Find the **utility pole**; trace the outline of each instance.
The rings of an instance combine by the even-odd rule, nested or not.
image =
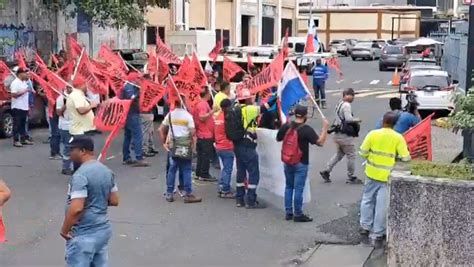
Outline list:
[[[469,26],[468,35],[467,56],[466,77],[466,82],[465,87],[466,95],[470,89],[474,86],[473,82],[474,78],[474,23],[474,1],[471,1],[469,8]]]

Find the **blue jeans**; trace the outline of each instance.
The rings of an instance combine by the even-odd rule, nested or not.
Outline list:
[[[71,165],[70,154],[70,150],[68,146],[69,141],[71,137],[71,136],[68,130],[60,130],[60,138],[62,145],[63,143],[62,157],[63,155],[62,164],[62,170],[71,170]]]
[[[232,171],[233,169],[234,155],[233,151],[229,150],[217,150],[217,154],[221,160],[223,165],[219,182],[219,191],[225,193],[230,192],[231,190],[231,184],[230,186],[231,180]]]
[[[243,202],[246,194],[245,187],[245,179],[248,173],[248,179],[247,204],[254,205],[257,197],[256,190],[259,180],[260,176],[259,167],[258,155],[255,148],[242,144],[235,144],[234,152],[235,152],[237,166],[236,189],[236,201]]]
[[[109,228],[98,230],[93,233],[74,236],[72,239],[66,242],[66,254],[65,258],[67,266],[76,267],[87,267],[91,266],[100,267],[104,267],[108,266],[108,243],[112,234],[110,226]]]
[[[305,183],[307,178],[308,170],[308,165],[300,163],[296,165],[292,165],[284,164],[284,171],[286,179],[285,196],[285,208],[286,214],[294,214],[295,216],[299,216],[303,214],[302,208],[303,204],[303,195]],[[294,209],[292,208],[294,203]]]
[[[183,173],[179,171],[178,174],[178,189],[180,190],[184,190],[184,188]],[[169,171],[170,166],[170,162],[171,156],[170,158],[170,153],[168,152],[167,156],[166,173],[166,179],[167,179]]]
[[[373,236],[376,237],[380,237],[384,235],[386,231],[386,226],[387,208],[388,204],[387,200],[388,190],[387,183],[380,182],[367,178],[365,184],[363,194],[361,202],[360,213],[360,226],[364,229],[369,231],[372,230]]]
[[[50,129],[50,133],[51,137],[50,142],[50,152],[51,156],[57,155],[60,154],[60,148],[61,138],[60,131],[58,127],[59,117],[55,114],[49,121]]]
[[[187,194],[192,194],[192,161],[183,159],[175,159],[170,156],[169,159],[170,165],[168,171],[166,182],[167,186],[167,193],[172,194],[175,188],[176,174],[179,170],[180,176],[182,175],[184,190]]]
[[[319,82],[313,81],[313,87],[315,95],[315,97],[317,101],[322,100],[320,101],[325,102],[326,98],[325,86],[325,82]]]
[[[133,114],[128,114],[127,120],[124,129],[123,153],[123,161],[131,160],[130,150],[130,146],[133,141],[133,147],[135,154],[136,160],[143,160],[143,146],[142,148],[143,139],[141,127],[141,119],[139,114],[135,114],[131,113]]]

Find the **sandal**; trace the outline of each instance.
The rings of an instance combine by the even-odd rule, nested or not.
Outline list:
[[[234,199],[235,197],[235,193],[231,192],[219,192],[218,195],[219,198],[228,199]]]

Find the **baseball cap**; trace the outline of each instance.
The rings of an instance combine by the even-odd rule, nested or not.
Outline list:
[[[92,139],[88,137],[74,137],[73,135],[69,141],[67,146],[71,149],[77,148],[79,149],[83,149],[87,151],[94,151],[94,143]]]
[[[354,96],[355,95],[355,91],[351,88],[346,88],[345,90],[344,88],[343,95],[343,96],[350,95]]]
[[[18,74],[22,73],[26,73],[30,71],[29,70],[28,68],[23,68],[19,67],[16,72]]]
[[[306,116],[308,112],[308,108],[306,106],[298,105],[297,105],[294,110],[294,113],[295,117],[300,118],[302,118]]]

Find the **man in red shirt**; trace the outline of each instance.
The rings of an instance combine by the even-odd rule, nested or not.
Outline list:
[[[193,116],[196,128],[197,144],[196,143],[197,157],[197,162],[195,174],[197,179],[201,181],[217,181],[217,179],[211,176],[209,172],[210,166],[210,162],[214,156],[214,126],[213,111],[210,107],[208,102],[211,98],[210,93],[207,87],[204,86],[200,94],[201,99],[194,109]]]
[[[223,165],[219,181],[219,197],[224,198],[235,198],[235,194],[231,190],[231,177],[233,168],[234,158],[234,149],[233,142],[227,138],[225,130],[225,112],[230,108],[232,103],[229,99],[225,99],[221,101],[220,106],[221,111],[217,112],[215,118],[215,124],[214,131],[216,148],[217,154],[221,160]]]

